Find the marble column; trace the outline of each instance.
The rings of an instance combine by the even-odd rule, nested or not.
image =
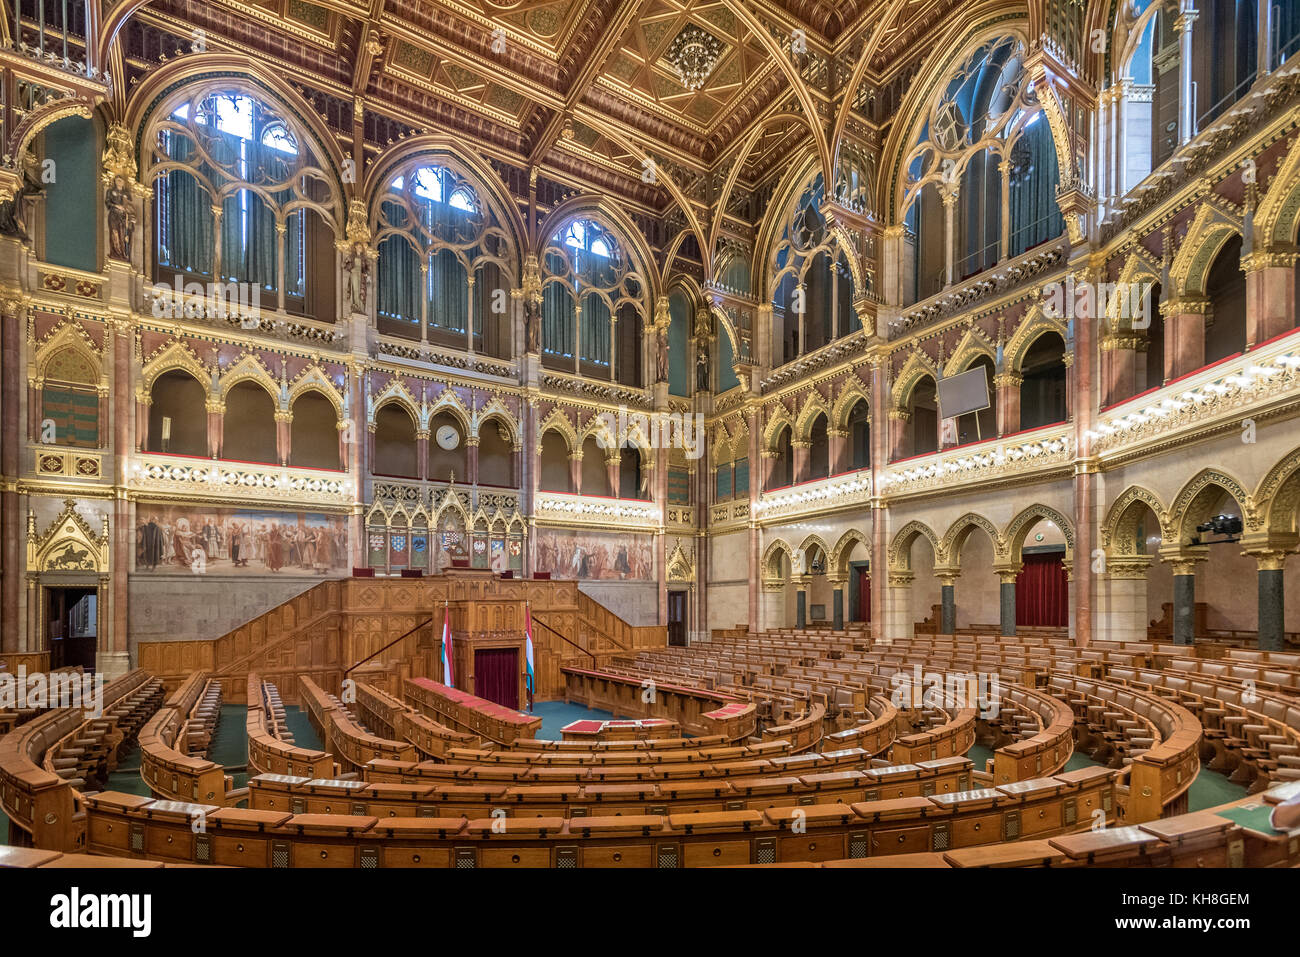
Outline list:
[[[1019,572],[1017,569],[999,569],[998,573],[1000,581],[1000,635],[1005,636],[1015,636],[1017,627],[1016,584]]]
[[[941,583],[941,615],[939,625],[939,634],[950,635],[955,633],[956,623],[955,582],[957,574],[950,572],[942,572],[936,568],[935,575]]]
[[[1180,645],[1192,645],[1194,641],[1195,601],[1195,563],[1191,561],[1174,561],[1173,566],[1173,643]]]
[[[1257,562],[1258,590],[1258,648],[1262,651],[1282,651],[1284,643],[1284,593],[1283,584],[1286,553],[1282,551],[1266,551],[1253,554]]]
[[[832,602],[833,614],[833,628],[838,631],[843,630],[845,622],[844,606],[845,602],[845,581],[832,579],[831,582],[833,590]]]

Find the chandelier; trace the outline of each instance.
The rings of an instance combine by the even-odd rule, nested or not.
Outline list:
[[[718,39],[694,24],[688,24],[671,42],[666,52],[666,59],[674,68],[682,84],[689,90],[693,92],[701,88],[718,62],[721,52],[722,44]]]

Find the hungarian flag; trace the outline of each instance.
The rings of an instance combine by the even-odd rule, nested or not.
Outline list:
[[[449,687],[455,687],[452,647],[452,638],[449,619],[449,609],[445,607],[444,612],[444,626],[441,645],[441,659],[443,671],[443,683]]]
[[[525,646],[526,666],[526,685],[528,693],[530,711],[532,707],[535,687],[534,654],[534,646],[531,625],[531,613],[530,606],[526,606],[526,642]]]

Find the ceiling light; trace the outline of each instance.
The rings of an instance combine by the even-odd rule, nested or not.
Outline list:
[[[671,42],[666,52],[666,59],[674,68],[682,84],[690,91],[697,91],[703,86],[719,60],[722,44],[717,38],[694,24],[688,24]]]

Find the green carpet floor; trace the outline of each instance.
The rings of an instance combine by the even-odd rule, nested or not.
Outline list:
[[[284,705],[285,720],[296,746],[309,749],[321,750],[321,742],[306,713],[296,706]]]
[[[542,725],[537,735],[538,739],[551,740],[562,740],[561,729],[571,722],[584,719],[601,720],[609,720],[614,717],[610,712],[597,709],[590,709],[574,704],[567,704],[561,701],[537,702],[531,713],[542,718]]]
[[[222,704],[220,715],[206,758],[227,768],[238,767],[246,767],[248,759],[246,729],[247,708],[243,705],[231,704]],[[248,775],[245,771],[233,773],[233,788],[241,788],[246,786]]]

